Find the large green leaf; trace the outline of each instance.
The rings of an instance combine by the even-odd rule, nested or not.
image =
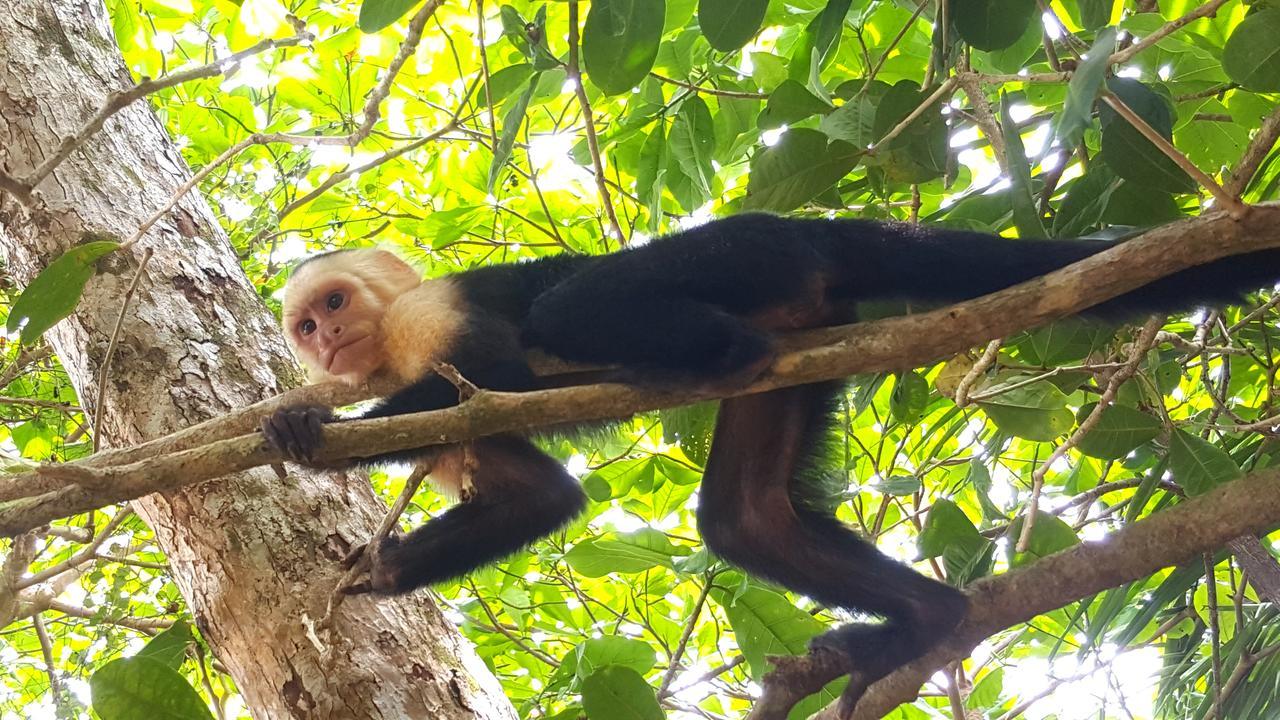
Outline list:
[[[565,556],[565,561],[577,572],[588,577],[603,577],[612,573],[636,573],[660,566],[673,567],[674,558],[690,554],[687,547],[673,545],[662,533],[647,528],[632,534],[586,541],[576,544]]]
[[[1052,440],[1071,429],[1075,419],[1066,405],[1066,396],[1054,386],[1046,382],[1013,389],[979,403],[984,411],[1000,429],[1015,436],[1031,440],[1044,442]]]
[[[656,58],[661,38],[665,9],[665,0],[595,0],[591,5],[584,27],[582,41],[582,53],[588,78],[607,95],[625,92],[638,85],[650,71]]]
[[[828,143],[826,136],[819,131],[805,128],[796,128],[787,131],[776,145],[759,154],[754,161],[748,184],[748,192],[743,204],[744,209],[771,210],[780,212],[794,209],[836,183],[854,168],[862,154],[860,150],[840,141]]]
[[[771,655],[797,655],[806,652],[809,641],[827,628],[823,623],[797,607],[782,594],[753,583],[748,583],[747,587],[737,596],[717,586],[711,595],[722,607],[734,632],[753,678],[760,679],[768,669],[767,657]]]
[[[574,666],[579,677],[584,679],[607,666],[617,666],[626,667],[642,675],[652,669],[656,661],[656,655],[653,647],[644,641],[619,636],[608,635],[601,637],[588,639],[577,646],[573,652],[576,661]]]
[[[1112,405],[1103,410],[1097,425],[1080,440],[1076,447],[1084,454],[1101,459],[1120,459],[1135,449],[1155,438],[1163,426],[1158,418],[1131,407]],[[1081,408],[1079,416],[1082,420],[1092,412],[1097,403],[1091,403]]]
[[[1174,479],[1191,496],[1207,493],[1215,487],[1236,479],[1242,475],[1240,468],[1226,452],[1203,439],[1178,428],[1171,434],[1169,456],[1170,471]]]
[[[1097,228],[1114,192],[1122,182],[1103,163],[1095,163],[1089,167],[1088,172],[1082,177],[1072,182],[1054,218],[1053,227],[1053,236],[1070,238],[1080,236]]]
[[[364,33],[373,33],[383,29],[395,22],[413,7],[419,4],[422,0],[364,0],[361,5],[357,25]]]
[[[530,100],[537,86],[539,76],[536,72],[530,78],[523,93],[509,103],[503,116],[502,133],[495,149],[488,176],[488,189],[492,193],[501,172],[509,159],[520,129],[524,121]]]
[[[764,109],[757,120],[760,129],[771,129],[791,124],[816,114],[826,113],[832,110],[831,106],[808,90],[803,84],[795,80],[789,79],[784,81],[771,93]]]
[[[975,48],[983,50],[995,50],[1007,47],[1016,43],[1036,15],[1037,5],[1035,0],[952,0],[951,7],[956,28],[962,38]]]
[[[913,370],[897,375],[894,387],[890,399],[890,413],[894,420],[903,423],[911,424],[919,421],[923,415],[928,405],[930,391],[928,381],[921,375]]]
[[[1195,189],[1195,183],[1181,167],[1141,134],[1140,130],[1122,120],[1106,125],[1102,137],[1101,156],[1115,174],[1147,189],[1171,193],[1186,193]]]
[[[689,179],[700,194],[709,199],[715,172],[712,163],[715,147],[715,126],[709,109],[703,100],[696,95],[689,98],[682,104],[668,136],[668,149],[683,173]]]
[[[133,657],[113,660],[95,671],[89,680],[93,710],[103,720],[212,720],[212,715],[204,701],[183,676],[163,662],[149,657]]]
[[[1269,7],[1249,15],[1235,28],[1227,42],[1222,54],[1223,69],[1232,80],[1249,89],[1260,92],[1280,92],[1280,7]]]
[[[744,45],[761,27],[768,5],[768,0],[698,0],[698,22],[703,34],[714,49],[726,52],[736,50]]]
[[[119,248],[119,243],[111,241],[93,241],[70,248],[42,271],[19,296],[11,308],[7,324],[7,331],[12,334],[21,329],[21,339],[25,343],[34,341],[55,324],[74,311],[83,293],[85,286],[94,273],[95,264],[101,257]]]
[[[653,688],[633,669],[619,665],[610,665],[601,668],[586,678],[582,684],[582,697],[583,707],[589,720],[661,720],[664,715]]]
[[[175,670],[179,669],[186,657],[186,650],[194,641],[190,624],[180,619],[169,628],[152,638],[134,657],[145,657],[160,662],[166,666]]]

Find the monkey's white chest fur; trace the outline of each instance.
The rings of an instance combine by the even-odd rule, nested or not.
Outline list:
[[[388,309],[382,321],[383,334],[388,348],[417,348],[415,353],[395,353],[387,359],[389,370],[402,382],[411,383],[421,379],[435,364],[446,356],[454,342],[464,330],[462,299],[456,284],[447,278],[427,281],[396,299]]]

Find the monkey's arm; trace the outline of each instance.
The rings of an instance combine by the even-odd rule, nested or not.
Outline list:
[[[459,404],[462,389],[432,369],[437,361],[453,367],[464,380],[479,388],[508,391],[529,390],[537,385],[512,326],[481,311],[459,306],[456,312],[465,314],[458,333],[450,338],[416,338],[410,333],[388,333],[378,339],[387,354],[403,366],[422,368],[422,377],[387,397],[366,411],[338,419],[331,408],[312,406],[286,408],[263,420],[262,427],[266,440],[288,458],[301,464],[314,465],[315,452],[323,444],[322,425],[346,420],[379,418],[446,408]],[[422,456],[423,450],[416,449],[389,453],[360,455],[352,459],[363,466],[412,460]],[[436,347],[441,344],[448,350],[437,354]]]

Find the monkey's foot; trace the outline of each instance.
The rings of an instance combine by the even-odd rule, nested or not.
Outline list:
[[[394,550],[401,545],[401,536],[392,534],[375,546],[370,543],[366,543],[353,546],[342,561],[343,567],[349,570],[356,567],[362,567],[364,578],[360,581],[353,583],[342,590],[347,594],[375,593],[380,594],[395,594],[401,591],[399,566],[394,557]]]
[[[850,718],[859,701],[871,684],[888,674],[893,668],[889,661],[895,630],[889,625],[853,624],[833,629],[814,638],[810,643],[810,651],[816,653],[837,653],[844,658],[849,667],[849,682],[842,693],[837,709],[837,717]]]
[[[314,464],[316,453],[323,444],[322,426],[335,419],[331,408],[320,406],[301,406],[282,409],[261,420],[261,428],[268,445],[294,462],[310,465]]]

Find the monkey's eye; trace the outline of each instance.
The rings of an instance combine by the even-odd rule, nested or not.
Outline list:
[[[310,319],[307,319],[300,323],[299,330],[304,336],[314,333],[317,328],[315,321]]]
[[[331,311],[335,311],[342,306],[344,299],[343,294],[339,292],[335,292],[330,294],[327,300],[327,308]]]

